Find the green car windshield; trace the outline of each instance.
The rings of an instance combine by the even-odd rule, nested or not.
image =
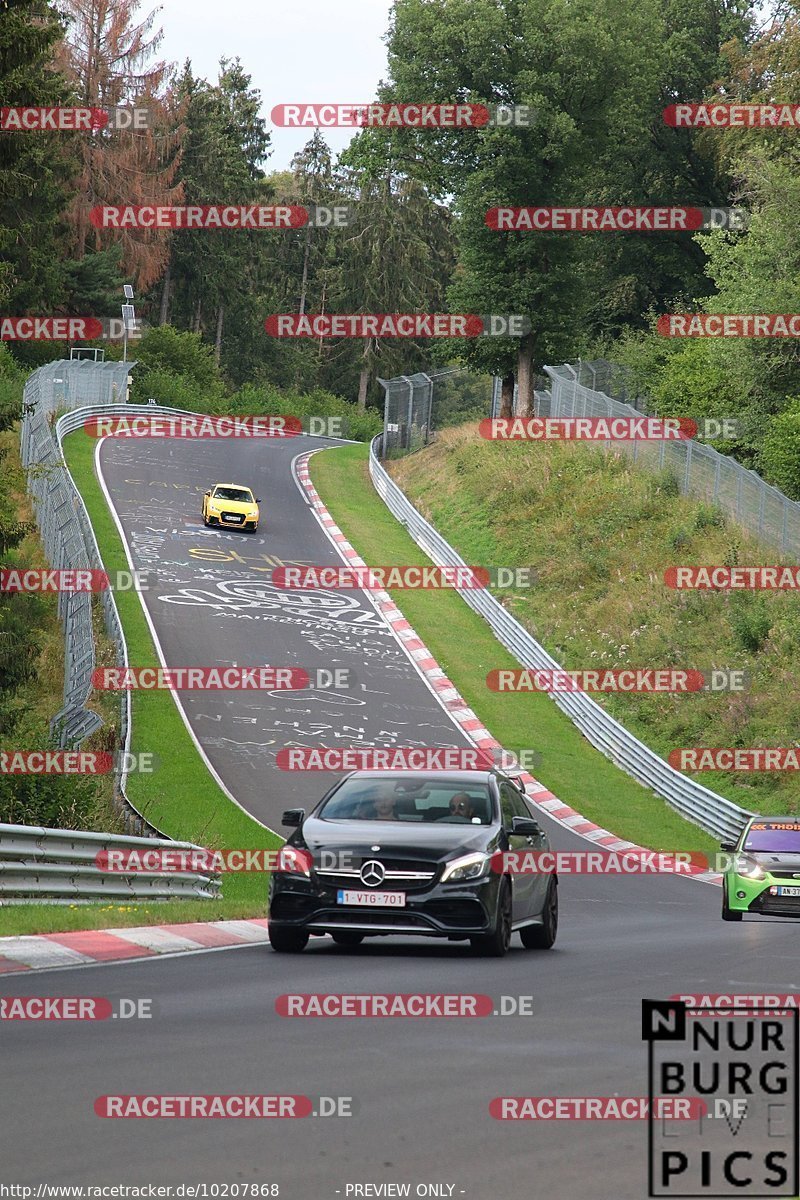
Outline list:
[[[759,822],[754,824],[748,832],[743,846],[743,850],[783,853],[795,853],[800,854],[800,824],[791,824],[787,822]]]

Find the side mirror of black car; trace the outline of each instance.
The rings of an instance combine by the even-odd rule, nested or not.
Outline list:
[[[305,816],[305,808],[296,808],[283,811],[281,822],[283,826],[292,827],[299,827],[302,823]]]
[[[725,841],[720,843],[720,847],[723,851],[732,852],[736,851],[736,842]]]
[[[531,817],[527,817],[513,816],[511,831],[514,835],[535,836],[541,835],[542,831],[541,827],[537,821]]]

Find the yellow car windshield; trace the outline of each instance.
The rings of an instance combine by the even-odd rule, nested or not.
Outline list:
[[[232,487],[217,487],[213,495],[212,499],[244,503],[254,503],[253,496],[251,492],[247,489]]]

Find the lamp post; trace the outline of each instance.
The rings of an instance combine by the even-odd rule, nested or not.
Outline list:
[[[123,330],[123,362],[127,362],[127,350],[128,332],[129,326],[133,329],[135,322],[135,314],[132,302],[134,294],[132,285],[124,284],[124,294],[126,302],[122,306]]]

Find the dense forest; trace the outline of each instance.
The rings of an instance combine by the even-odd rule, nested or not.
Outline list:
[[[797,0],[767,8],[740,0],[623,0],[397,0],[387,34],[388,76],[378,89],[380,101],[475,102],[530,105],[535,116],[528,126],[455,129],[365,128],[336,160],[317,130],[286,170],[269,172],[271,131],[239,46],[231,45],[214,81],[196,77],[191,65],[162,62],[157,19],[132,0],[19,0],[0,5],[0,93],[2,105],[147,105],[152,118],[148,130],[6,133],[0,139],[0,307],[4,313],[118,316],[122,283],[134,283],[138,314],[147,325],[191,333],[210,351],[211,383],[328,391],[363,406],[381,401],[376,379],[446,361],[517,379],[523,413],[530,403],[531,379],[543,364],[593,356],[626,362],[660,411],[741,417],[743,433],[733,452],[793,495],[799,495],[800,388],[796,340],[662,338],[654,330],[661,312],[798,312],[798,145],[796,128],[672,128],[662,116],[667,105],[689,101],[789,102],[798,95],[800,32]],[[498,233],[484,219],[492,205],[677,204],[744,207],[748,219],[744,231],[642,234]],[[282,340],[266,336],[263,322],[270,313],[399,312],[407,311],[523,313],[532,324],[526,337],[412,343],[386,339]],[[349,204],[352,218],[344,227],[220,231],[99,229],[90,220],[95,205],[164,204]],[[26,367],[64,351],[52,344],[17,342],[12,352]],[[181,375],[180,346],[191,355],[186,339],[176,340],[173,375]]]

